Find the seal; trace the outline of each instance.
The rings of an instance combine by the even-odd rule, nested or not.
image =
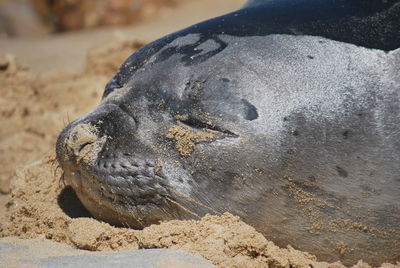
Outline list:
[[[399,261],[400,235],[400,144],[398,136],[400,132],[400,1],[327,0],[323,1],[305,0],[298,1],[274,0],[265,2],[255,1],[238,11],[193,26],[160,39],[144,47],[129,57],[106,87],[101,103],[93,111],[69,124],[61,133],[56,144],[56,153],[66,181],[73,187],[82,203],[96,218],[114,224],[140,228],[169,219],[195,219],[208,213],[217,214],[227,211],[238,216],[281,246],[290,245],[309,252],[326,261],[340,260],[349,265],[361,259],[375,265],[385,261]]]

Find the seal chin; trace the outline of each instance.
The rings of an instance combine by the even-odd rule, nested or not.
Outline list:
[[[147,160],[122,154],[125,158],[115,154],[108,154],[104,155],[99,155],[97,159],[92,163],[65,161],[61,164],[64,171],[64,176],[66,183],[72,187],[83,204],[95,218],[102,220],[115,225],[123,225],[139,229],[152,224],[165,220],[171,219],[178,216],[174,198],[169,191],[169,183],[161,168],[157,165],[157,161]]]
[[[164,214],[169,210],[168,208],[168,192],[165,186],[165,179],[158,175],[154,174],[154,168],[149,161],[136,161],[128,167],[127,161],[107,160],[97,160],[95,166],[85,167],[80,166],[79,169],[72,171],[66,171],[65,175],[66,181],[76,192],[83,205],[88,209],[95,218],[108,222],[115,225],[124,225],[135,228],[141,228],[163,220],[168,216]],[[123,162],[124,164],[118,165],[117,162]],[[118,168],[122,165],[125,167]]]

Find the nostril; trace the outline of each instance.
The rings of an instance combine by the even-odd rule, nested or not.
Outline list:
[[[78,152],[79,153],[83,150],[84,150],[85,147],[89,145],[93,144],[93,142],[87,142],[83,144],[82,144],[79,149]]]
[[[81,123],[67,127],[67,129],[63,131],[59,138],[57,142],[57,150],[58,158],[71,160],[75,160],[77,163],[82,161],[88,164],[93,164],[97,158],[98,153],[101,151],[103,145],[106,140],[106,136],[99,137],[99,133],[98,128],[90,123]]]
[[[62,166],[62,163],[81,162],[86,162],[86,164],[95,164],[99,154],[106,140],[111,140],[111,137],[108,137],[106,133],[116,134],[119,130],[120,124],[129,125],[129,127],[135,128],[136,126],[134,119],[117,105],[113,104],[105,104],[100,106],[87,115],[71,123],[62,131],[57,140],[56,149],[57,158]]]

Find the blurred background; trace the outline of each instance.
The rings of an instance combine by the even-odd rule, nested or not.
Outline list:
[[[74,31],[83,29],[114,25],[131,25],[150,18],[164,15],[178,8],[182,4],[191,0],[185,0],[0,0],[0,35],[10,37],[36,37],[59,32]],[[243,1],[229,0],[231,1],[221,1],[230,11],[231,7],[235,7]],[[197,0],[197,2],[205,4],[211,10],[214,6],[208,1]]]
[[[1,0],[0,9],[0,31],[1,35],[10,37],[33,36],[41,36],[53,33],[67,31],[74,31],[87,28],[92,28],[110,25],[126,25],[136,23],[146,18],[154,16],[158,13],[164,12],[169,9],[173,9],[178,4],[179,0]]]
[[[236,10],[244,4],[245,0],[216,1],[212,0],[0,0],[0,53],[11,53],[33,70],[42,72],[62,68],[66,70],[74,70],[81,68],[87,49],[97,46],[120,37],[141,39],[148,42],[201,21]]]

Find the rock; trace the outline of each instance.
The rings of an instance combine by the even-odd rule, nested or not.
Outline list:
[[[183,251],[179,251],[168,249],[148,249],[128,251],[112,252],[93,252],[75,249],[69,246],[48,240],[40,239],[29,239],[25,240],[16,238],[1,238],[0,243],[0,267],[48,267],[53,268],[58,267],[62,268],[69,267],[135,267],[158,268],[180,267],[197,268],[208,268],[215,267],[211,262],[201,257]]]

